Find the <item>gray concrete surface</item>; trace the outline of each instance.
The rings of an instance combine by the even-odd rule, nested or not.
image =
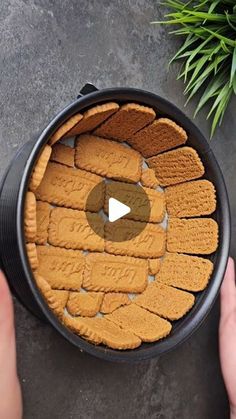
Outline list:
[[[167,62],[174,52],[178,41],[169,36],[166,29],[160,26],[150,26],[149,21],[162,17],[163,11],[159,1],[131,0],[127,1],[57,0],[0,0],[0,110],[1,174],[18,147],[39,133],[52,117],[75,97],[84,83],[89,80],[99,87],[132,86],[146,89],[164,96],[183,109],[184,102],[182,82],[175,82],[177,67],[173,66],[167,73]],[[15,300],[18,360],[19,371],[24,397],[24,419],[31,419],[135,419],[139,418],[160,419],[223,419],[228,417],[227,398],[221,377],[218,356],[217,335],[219,312],[217,303],[205,323],[190,340],[173,352],[161,358],[135,365],[121,365],[106,363],[83,354],[67,343],[48,326],[37,320]],[[235,101],[231,104],[224,123],[211,143],[224,174],[230,196],[233,221],[233,239],[236,227],[235,161],[236,157],[235,120],[233,113]],[[208,128],[203,112],[195,121],[207,135]],[[186,108],[186,113],[192,118],[194,102]],[[236,257],[236,246],[233,240],[231,253]]]

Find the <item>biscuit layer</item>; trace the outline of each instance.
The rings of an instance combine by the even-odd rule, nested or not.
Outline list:
[[[191,217],[204,215],[208,215],[214,212],[216,208],[216,195],[214,185],[210,181],[203,179],[204,180],[199,180],[185,183],[178,185],[173,186],[166,188],[165,192],[168,214],[174,217]]]
[[[112,102],[108,103],[107,103],[93,107],[83,113],[83,119],[68,132],[65,137],[69,137],[87,132],[89,132],[93,130],[119,109],[119,105],[117,103]]]
[[[206,287],[208,283],[213,270],[213,264],[210,260],[200,257],[174,253],[169,253],[167,252],[162,260],[161,267],[156,277],[157,281],[162,283],[186,290],[195,292],[202,291]]]
[[[175,185],[176,184],[199,178],[204,174],[204,167],[200,159],[196,150],[190,147],[182,147],[175,150],[170,151],[148,159],[147,161],[149,166],[154,169],[161,186]]]
[[[63,323],[74,332],[94,344],[103,344],[108,346],[113,349],[121,349],[119,350],[133,349],[141,345],[141,340],[133,333],[118,326],[119,325],[114,324],[103,317],[97,318],[86,318],[79,317],[75,318],[67,316],[64,316]]]
[[[120,292],[131,292],[136,293],[141,292],[147,287],[148,271],[148,264],[146,260],[142,260],[126,256],[116,256],[107,254],[91,253],[86,256],[86,266],[84,275],[83,286],[86,289],[91,291]]]
[[[93,223],[94,229],[91,228],[88,222],[87,217],[85,212],[62,208],[54,208],[51,212],[50,218],[48,242],[54,246],[64,247],[67,249],[79,249],[95,251],[104,251],[104,239],[102,238],[104,235],[104,220],[97,214],[88,213]]]
[[[38,269],[38,273],[46,279],[50,286],[54,289],[76,290],[80,290],[81,285],[82,285],[84,268],[85,266],[85,257],[80,251],[76,250],[67,250],[52,246],[37,246],[37,252],[39,263]]]
[[[30,191],[35,192],[36,190],[39,186],[44,176],[46,169],[52,150],[50,146],[46,145],[42,151],[33,169],[30,180],[29,185],[29,187]]]
[[[36,243],[41,245],[46,244],[48,237],[48,233],[49,221],[50,213],[52,209],[52,208],[47,202],[37,201],[36,206],[36,210],[37,230]]]
[[[167,118],[161,118],[155,120],[149,125],[135,134],[128,140],[129,144],[141,153],[145,158],[153,156],[160,153],[171,149],[184,144],[187,140],[187,135],[184,129],[178,125],[173,121]]]
[[[145,342],[151,342],[156,341],[165,337],[170,333],[172,326],[168,321],[163,319],[156,315],[144,309],[133,303],[130,304],[130,305],[119,308],[112,313],[105,316],[108,319],[121,327],[129,330]]]
[[[115,142],[91,135],[80,135],[76,144],[75,165],[81,169],[84,169],[109,178],[131,182],[137,182],[140,180],[142,159],[140,154],[136,151]]]
[[[212,219],[208,218],[190,219],[186,219],[170,218],[168,225],[167,234],[167,250],[171,252],[195,254],[210,254],[216,251],[218,244],[218,226],[216,222]]]
[[[52,148],[52,153],[50,159],[52,161],[63,164],[70,167],[74,167],[74,163],[75,149],[73,148],[60,143],[56,143]]]
[[[118,112],[117,112],[104,123],[99,127],[95,131],[95,135],[107,138],[115,139],[119,141],[124,141],[129,138],[136,132],[153,121],[156,115],[154,109],[134,103],[129,103],[121,106]]]
[[[193,295],[184,291],[179,290],[157,282],[159,281],[155,281],[150,283],[144,292],[135,299],[135,304],[136,304],[160,316],[166,318],[170,320],[177,320],[184,316],[192,307],[194,304],[195,299]]]
[[[111,223],[106,223],[105,228],[105,250],[109,253],[122,255],[126,255],[143,258],[157,258],[164,255],[165,250],[166,232],[162,227],[156,224],[146,223],[142,223],[144,227],[141,232],[140,222],[120,219],[113,224]],[[135,228],[139,233],[135,238],[134,235]]]

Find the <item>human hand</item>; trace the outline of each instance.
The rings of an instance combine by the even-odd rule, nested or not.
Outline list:
[[[229,258],[225,275],[221,289],[221,310],[219,332],[220,359],[223,376],[229,399],[230,405],[231,419],[236,419],[236,293],[235,270],[234,262],[232,258]]]
[[[0,419],[22,419],[22,402],[20,385],[17,374],[16,360],[15,336],[13,306],[11,296],[6,280],[2,272],[0,270],[0,394],[1,398],[0,403]]]

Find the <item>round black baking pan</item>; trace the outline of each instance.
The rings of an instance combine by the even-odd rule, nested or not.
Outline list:
[[[105,360],[134,362],[160,355],[174,348],[192,334],[203,321],[209,312],[217,296],[225,270],[229,251],[230,237],[230,216],[227,192],[221,171],[207,141],[196,126],[184,113],[171,103],[157,95],[149,92],[132,88],[116,88],[97,90],[94,86],[87,84],[82,90],[76,101],[65,108],[51,121],[36,140],[32,140],[24,145],[17,153],[10,164],[2,180],[0,187],[0,263],[8,279],[11,289],[23,304],[35,315],[51,324],[62,336],[81,350]],[[60,125],[73,115],[79,112],[83,112],[91,106],[108,101],[115,101],[119,103],[130,102],[137,102],[154,108],[159,116],[168,116],[186,129],[189,138],[187,144],[193,147],[198,151],[206,170],[205,177],[214,183],[217,195],[217,209],[213,215],[219,226],[219,245],[217,250],[210,258],[214,264],[214,269],[208,288],[196,295],[196,303],[190,312],[182,319],[173,323],[172,333],[164,340],[152,343],[142,344],[138,349],[123,351],[114,350],[101,346],[93,345],[71,332],[61,324],[48,307],[35,284],[26,253],[23,224],[24,220],[24,201],[30,175],[35,162],[43,146]]]

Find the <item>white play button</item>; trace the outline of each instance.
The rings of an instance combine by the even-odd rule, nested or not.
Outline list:
[[[108,209],[108,213],[109,221],[112,222],[113,222],[121,218],[125,215],[131,212],[131,208],[118,200],[114,198],[109,198]]]

